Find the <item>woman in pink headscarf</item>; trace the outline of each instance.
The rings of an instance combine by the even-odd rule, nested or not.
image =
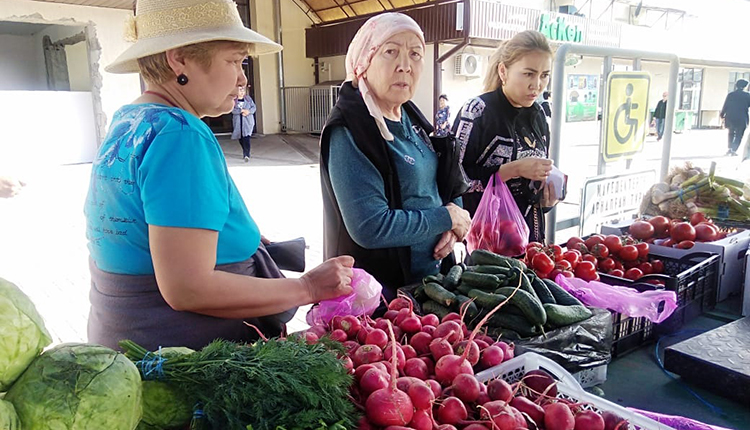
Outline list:
[[[321,171],[324,201],[324,256],[353,255],[356,267],[364,268],[383,284],[386,297],[393,298],[396,289],[439,271],[441,260],[450,254],[456,241],[463,240],[470,223],[468,213],[460,207],[460,197],[443,202],[436,179],[438,159],[428,136],[434,129],[411,100],[418,85],[424,65],[425,42],[422,31],[413,19],[401,13],[384,13],[369,19],[358,31],[349,47],[346,58],[347,77],[321,136]]]

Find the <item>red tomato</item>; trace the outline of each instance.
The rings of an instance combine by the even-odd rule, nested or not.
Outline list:
[[[649,244],[644,242],[642,242],[635,245],[638,251],[638,258],[641,259],[646,259],[649,253]]]
[[[571,264],[572,270],[573,268],[574,270],[581,258],[581,254],[579,251],[575,250],[569,250],[563,253],[563,259],[567,261]]]
[[[539,253],[543,249],[539,248],[532,247],[526,249],[526,258],[525,256],[526,261],[530,263],[535,255]]]
[[[701,223],[694,226],[696,234],[696,241],[705,242],[711,242],[717,240],[718,232],[715,227],[706,223]]]
[[[549,279],[554,281],[558,274],[562,273],[563,271],[559,269],[553,269],[546,277],[546,279]]]
[[[647,262],[644,262],[640,264],[639,263],[638,267],[644,275],[647,275],[653,273],[653,267],[651,263]]]
[[[701,223],[707,221],[708,219],[704,213],[700,212],[696,212],[691,215],[690,220],[690,224],[694,226],[696,226]]]
[[[587,254],[582,257],[582,261],[587,261],[592,263],[595,267],[596,269],[598,266],[598,260],[594,255],[590,254]]]
[[[624,273],[622,269],[614,269],[609,272],[610,276],[614,276],[622,278],[624,275]]]
[[[532,267],[534,270],[544,274],[543,278],[554,269],[554,263],[551,258],[544,253],[540,252],[535,255],[532,260]]]
[[[670,225],[670,221],[667,217],[663,216],[656,216],[649,219],[648,221],[654,228],[654,236],[658,238],[662,238],[667,237]]]
[[[657,274],[663,273],[664,267],[663,263],[661,260],[655,259],[651,261],[652,269],[652,273]]]
[[[570,262],[564,259],[561,259],[561,260],[555,263],[555,269],[566,270],[572,270],[572,266]]]
[[[636,280],[643,276],[643,272],[639,269],[634,267],[629,269],[625,272],[624,277],[627,279]]]
[[[576,268],[575,272],[575,276],[582,279],[586,281],[591,281],[596,279],[598,275],[596,272],[596,269],[593,263],[589,261],[581,261]]]
[[[588,249],[591,249],[594,245],[603,243],[604,239],[604,236],[596,234],[595,234],[586,239],[584,243]]]
[[[694,227],[690,223],[686,222],[681,222],[674,225],[670,231],[671,238],[676,242],[689,241],[694,241],[696,238],[696,232]]]
[[[548,246],[549,253],[550,251],[552,255],[555,262],[560,261],[562,258],[563,251],[561,246],[554,244],[552,244]]]
[[[611,253],[616,254],[619,252],[623,245],[620,237],[615,235],[607,235],[604,240],[604,245],[608,248]]]
[[[624,272],[624,266],[620,260],[615,259],[615,269],[618,269]]]
[[[615,269],[615,261],[611,258],[605,258],[599,262],[599,267],[603,272],[607,272],[608,273],[613,270]]]
[[[652,237],[655,231],[654,226],[647,221],[639,220],[630,225],[629,232],[635,239],[644,240]]]
[[[637,259],[639,255],[638,249],[633,245],[627,245],[622,248],[618,254],[621,259],[625,261],[633,261]]]
[[[607,246],[603,243],[599,244],[595,244],[591,249],[591,252],[595,257],[600,258],[605,258],[609,256],[610,252]]]
[[[572,271],[568,271],[566,270],[561,272],[564,277],[571,278],[575,276],[573,272]],[[598,273],[597,275],[597,280],[598,278]]]
[[[566,244],[566,248],[570,250],[573,249],[579,249],[575,246],[579,243],[584,243],[584,242],[581,238],[577,237],[571,237],[567,242]]]
[[[673,246],[676,248],[681,249],[688,249],[692,248],[695,244],[693,241],[689,240],[684,240]]]
[[[544,245],[542,243],[538,242],[529,242],[525,249],[528,251],[531,248],[535,248],[540,249],[544,248]]]
[[[578,251],[581,255],[584,255],[589,253],[589,248],[583,243],[578,243],[576,244],[575,244],[573,249]],[[572,248],[567,248],[570,249]]]

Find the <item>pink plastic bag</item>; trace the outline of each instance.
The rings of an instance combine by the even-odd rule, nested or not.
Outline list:
[[[307,323],[312,326],[323,324],[327,324],[332,320],[334,316],[344,316],[349,315],[360,316],[365,314],[371,315],[378,306],[380,302],[382,287],[377,280],[364,270],[356,268],[353,269],[352,285],[353,291],[351,294],[332,299],[322,301],[308,312],[306,316]]]
[[[497,174],[492,175],[480,201],[466,238],[469,252],[478,249],[488,250],[501,255],[514,257],[523,254],[528,243],[529,229],[509,189]]]
[[[586,305],[613,310],[631,317],[645,317],[655,323],[663,322],[672,314],[677,307],[677,299],[674,291],[652,290],[641,292],[633,288],[609,285],[598,281],[587,281],[577,278],[567,278],[560,274],[554,279],[559,285]],[[664,303],[663,309],[659,311],[660,302]]]

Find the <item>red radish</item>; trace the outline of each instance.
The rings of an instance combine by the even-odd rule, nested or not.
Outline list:
[[[307,344],[313,344],[318,342],[319,338],[314,332],[309,331],[305,333],[305,340]]]
[[[379,329],[385,331],[383,332],[387,332],[388,328],[388,324],[389,322],[393,323],[391,319],[383,318],[378,318],[375,322],[374,326],[372,326],[376,329]],[[396,314],[398,313],[396,310]],[[394,318],[395,320],[395,315]]]
[[[465,341],[460,341],[455,344],[454,347],[455,354],[459,355],[463,354],[467,347],[470,349],[466,358],[473,367],[479,362],[480,356],[480,350],[478,345],[473,341],[463,340]]]
[[[427,325],[423,325],[421,331],[422,332],[429,334],[431,336],[433,336],[436,329],[436,327],[435,326]]]
[[[321,325],[315,325],[310,327],[307,331],[308,333],[312,332],[314,334],[319,338],[327,334],[328,332],[327,328],[325,326]]]
[[[442,323],[438,326],[433,334],[433,338],[444,338],[452,344],[458,341],[463,340],[463,333],[461,325],[457,321],[450,320]]]
[[[433,357],[436,361],[444,356],[449,355],[453,355],[453,350],[451,345],[449,341],[445,339],[440,338],[436,338],[432,340],[429,346],[430,351]]]
[[[482,384],[472,375],[466,374],[459,374],[454,379],[451,387],[453,391],[453,394],[465,403],[472,403],[477,400],[481,392],[480,388]]]
[[[414,430],[410,427],[408,427],[395,425],[393,426],[388,426],[383,430]]]
[[[392,364],[391,383],[389,387],[380,389],[372,393],[367,399],[365,405],[366,415],[370,422],[379,426],[400,425],[408,424],[412,420],[414,412],[414,407],[409,396],[405,393],[397,389],[396,382],[397,354],[395,350],[396,346],[396,339],[390,323],[389,322],[388,329],[391,337],[392,357]]]
[[[485,348],[481,353],[479,363],[482,369],[488,369],[502,363],[504,360],[504,352],[499,346],[493,345]]]
[[[441,322],[454,321],[456,321],[461,322],[462,320],[461,315],[455,312],[451,312],[447,314],[441,319]]]
[[[367,333],[366,342],[364,343],[379,346],[377,347],[383,348],[387,345],[388,341],[388,337],[384,331],[379,329],[375,329],[368,334]]]
[[[426,410],[432,408],[432,405],[435,400],[435,396],[430,387],[426,382],[416,382],[410,386],[407,392],[412,401],[412,403],[416,409]]]
[[[476,424],[471,424],[465,427],[464,426],[464,430],[489,430],[488,427],[485,426],[481,424],[478,424],[474,423]]]
[[[378,361],[380,362],[376,362],[372,363],[373,366],[388,374],[392,373],[391,372],[391,368],[386,365],[386,362],[382,361]]]
[[[341,329],[341,322],[343,318],[344,317],[340,315],[336,315],[332,318],[331,323],[331,329],[334,330]]]
[[[405,356],[400,344],[396,343],[395,348],[390,348],[390,341],[384,350],[384,360],[389,361],[391,358],[392,351],[395,350],[397,355],[397,367],[401,372],[405,366],[406,360]]]
[[[451,396],[444,399],[438,408],[437,413],[438,421],[442,424],[457,424],[468,418],[468,413],[464,404],[460,399]]]
[[[432,379],[425,381],[430,387],[434,394],[435,398],[439,398],[443,395],[442,387],[438,382]]]
[[[396,326],[400,326],[404,319],[408,317],[413,316],[413,312],[408,308],[403,308],[399,310],[397,315],[393,321],[393,322]]]
[[[401,340],[403,339],[403,331],[397,326],[393,326],[392,329],[395,335],[395,338],[400,341]]]
[[[480,339],[476,339],[476,337],[474,341],[476,343],[480,350],[481,351],[487,348],[489,345],[488,343]]]
[[[448,424],[442,424],[437,427],[437,430],[457,430],[455,426]]]
[[[373,364],[364,364],[357,367],[356,368],[354,373],[354,377],[357,382],[359,382],[366,371],[367,372],[369,369],[377,367]]]
[[[511,430],[524,429],[528,428],[526,421],[522,414],[516,409],[502,401],[493,401],[484,404],[480,411],[480,419],[484,420],[488,419],[501,430]]]
[[[429,376],[434,374],[434,369],[435,363],[432,359],[432,358],[426,356],[424,357],[417,357],[420,359],[427,365],[428,372]]]
[[[360,345],[359,343],[353,340],[349,340],[345,342],[343,342],[343,345],[346,351],[347,355],[352,356],[357,349],[358,349]]]
[[[426,410],[416,410],[411,422],[410,421],[409,426],[415,430],[432,430],[433,426],[433,421],[430,415],[430,412]]]
[[[493,344],[499,347],[503,350],[504,356],[503,361],[507,361],[513,358],[514,358],[514,353],[515,345],[513,344],[509,344],[503,341],[498,341]]]
[[[418,382],[425,382],[420,379],[415,377],[405,376],[397,378],[396,384],[398,389],[408,394],[408,390],[411,385]]]
[[[361,324],[359,320],[355,316],[351,315],[347,315],[342,318],[341,323],[341,329],[345,331],[350,339],[353,339],[361,328]]]
[[[418,378],[421,380],[426,380],[430,374],[427,365],[424,361],[419,358],[411,358],[406,361],[403,371],[405,375],[412,377]]]
[[[401,348],[404,353],[404,355],[407,360],[411,358],[416,358],[418,354],[417,353],[415,349],[411,345],[407,344],[401,346]]]
[[[438,317],[434,314],[427,314],[421,317],[421,322],[423,326],[426,325],[430,325],[435,327],[439,325],[440,321]]]
[[[621,417],[615,413],[610,411],[605,411],[601,414],[605,424],[605,430],[627,430],[629,427],[626,420]]]
[[[491,401],[491,400],[489,396],[486,392],[482,392],[477,399],[476,402],[477,405],[482,405],[486,403]]]
[[[409,343],[419,355],[426,354],[430,353],[430,342],[432,342],[432,336],[423,332],[414,334],[409,342]]]
[[[365,325],[363,325],[359,332],[358,332],[356,337],[357,341],[361,344],[366,344],[366,339],[367,335],[374,329],[372,327]]]
[[[330,337],[332,340],[340,342],[345,342],[348,338],[348,336],[344,330],[340,329],[336,329],[331,332]]]
[[[350,374],[354,373],[354,366],[353,362],[349,356],[345,356],[340,360],[342,360],[342,364],[347,371],[347,373],[351,373]]]
[[[512,406],[521,412],[527,414],[534,422],[538,426],[544,426],[544,420],[545,412],[543,408],[525,397],[521,396],[516,396],[510,401],[510,405]]]
[[[530,399],[534,400],[543,395],[547,397],[555,398],[557,394],[557,388],[556,381],[546,371],[539,369],[535,369],[526,373],[523,378],[523,384],[530,389],[526,396]]]
[[[422,324],[419,318],[414,315],[410,315],[402,320],[399,326],[403,332],[410,334],[420,332],[422,328]]]
[[[364,416],[362,417],[361,417],[357,424],[357,430],[376,430],[375,426],[371,425],[367,420],[368,419]]]
[[[604,420],[601,415],[591,410],[584,410],[575,415],[575,430],[605,430],[605,424]]]
[[[570,409],[567,405],[558,402],[549,404],[544,407],[545,413],[545,428],[548,430],[574,430],[575,426],[575,419]]]
[[[360,380],[359,385],[360,390],[367,396],[372,393],[380,389],[387,388],[389,384],[388,375],[376,368],[373,368],[366,371]]]
[[[412,309],[413,306],[411,300],[408,299],[402,296],[399,296],[391,301],[388,305],[388,309],[398,311],[405,308]]]
[[[479,340],[484,342],[488,345],[492,345],[496,341],[494,339],[489,336],[481,333],[476,336],[475,341]]]
[[[381,361],[383,358],[383,354],[382,350],[379,346],[366,344],[359,347],[355,352],[352,357],[355,367],[357,367],[363,364],[373,363]]]
[[[507,403],[512,399],[513,395],[513,389],[510,384],[501,378],[497,378],[490,381],[487,385],[487,392],[490,398],[495,401],[502,401]]]

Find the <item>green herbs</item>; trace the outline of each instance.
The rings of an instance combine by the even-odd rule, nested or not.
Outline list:
[[[318,429],[337,424],[352,428],[356,419],[353,405],[347,397],[352,380],[335,354],[322,344],[309,345],[301,341],[272,339],[249,345],[241,345],[228,341],[216,340],[199,351],[166,360],[127,340],[119,343],[129,358],[135,362],[145,379],[161,379],[169,382],[202,404],[202,413],[213,429],[244,430],[250,428],[255,430],[296,429]]]

